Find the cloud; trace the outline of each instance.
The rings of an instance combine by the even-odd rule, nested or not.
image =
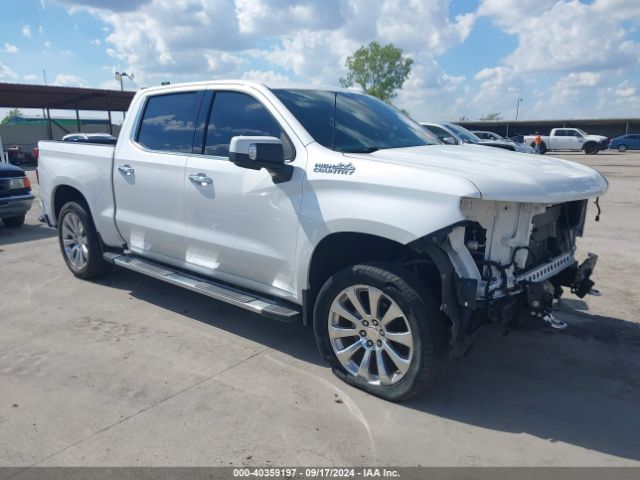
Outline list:
[[[629,99],[639,91],[636,82],[625,83],[631,69],[639,67],[640,45],[636,40],[640,15],[640,3],[636,0],[481,0],[475,11],[459,15],[451,14],[452,0],[203,0],[57,0],[67,6],[71,14],[82,11],[101,20],[106,37],[90,42],[104,47],[117,69],[134,73],[140,85],[222,78],[247,78],[268,83],[289,83],[336,86],[345,72],[345,59],[359,47],[373,40],[397,45],[414,60],[412,73],[394,102],[420,119],[437,118],[456,119],[462,114],[475,118],[490,111],[515,112],[516,99],[524,98],[522,115],[541,117],[574,111],[590,116],[625,111],[625,103],[606,99]],[[489,19],[493,27],[516,39],[516,47],[502,58],[469,74],[453,75],[441,66],[446,55],[468,39],[479,19]]]
[[[30,38],[32,34],[30,25],[23,25],[21,29],[21,33],[23,37],[25,37]]]
[[[89,42],[91,45],[100,46],[102,42],[101,41],[99,38],[95,38],[97,39],[94,39]]]
[[[28,75],[24,75],[23,79],[29,82],[34,82],[40,78],[37,75],[33,74],[26,74]]]
[[[53,85],[59,86],[76,87],[89,87],[89,83],[84,79],[76,75],[70,74],[58,74],[55,78]]]
[[[1,62],[0,63],[0,80],[3,81],[7,81],[16,80],[19,78],[17,74],[10,68]]]
[[[640,55],[640,44],[631,40],[628,31],[621,26],[612,13],[617,12],[620,4],[629,3],[622,0],[602,0],[593,4],[588,4],[575,0],[484,0],[477,11],[480,16],[489,16],[499,28],[518,37],[518,47],[504,59],[504,63],[519,71],[527,72],[574,71],[593,71],[610,69],[637,62]]]
[[[346,3],[341,0],[326,0],[319,2],[310,0],[293,2],[286,0],[235,0],[235,11],[240,33],[247,33],[274,36],[287,35],[298,30],[332,30],[340,28],[345,23],[344,12]]]
[[[5,42],[3,51],[6,53],[10,53],[14,54],[19,52],[19,50],[17,46],[9,43],[6,43]]]

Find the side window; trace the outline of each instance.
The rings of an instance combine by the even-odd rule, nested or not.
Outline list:
[[[173,152],[191,153],[196,120],[202,96],[202,92],[193,91],[153,96],[148,99],[136,139],[139,144],[149,149]]]
[[[579,137],[583,136],[578,132],[574,130],[569,130],[568,132],[568,136]]]
[[[285,159],[289,160],[293,158],[293,148],[289,140],[278,124],[267,109],[258,101],[249,95],[238,92],[217,92],[214,97],[213,105],[209,119],[205,142],[204,155],[229,157],[229,146],[232,136],[269,136],[280,138],[283,144],[285,155]]]
[[[566,130],[556,130],[555,136],[562,137],[566,136]]]

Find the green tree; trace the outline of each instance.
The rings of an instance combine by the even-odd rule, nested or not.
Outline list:
[[[481,121],[499,121],[503,118],[500,112],[492,112],[485,115],[482,115],[480,118]]]
[[[20,117],[24,116],[22,112],[19,109],[16,108],[9,110],[4,117],[0,122],[0,124],[4,125],[9,123],[13,118]]]
[[[410,74],[413,62],[411,58],[403,57],[403,51],[392,44],[382,46],[377,42],[373,41],[366,46],[362,46],[351,56],[346,59],[347,74],[344,78],[340,78],[341,85],[346,88],[356,85],[361,86],[367,93],[388,102],[396,96],[396,90],[400,89]]]

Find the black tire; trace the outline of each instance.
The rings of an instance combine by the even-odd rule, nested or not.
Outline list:
[[[107,273],[112,269],[113,265],[103,259],[103,252],[102,247],[98,238],[97,232],[88,207],[84,202],[68,202],[62,208],[58,216],[58,236],[61,252],[67,266],[74,276],[83,279],[89,279],[98,277]],[[73,265],[65,252],[63,240],[63,225],[65,217],[73,213],[78,217],[84,229],[88,253],[86,263],[82,267],[78,268]]]
[[[599,148],[597,144],[593,143],[588,143],[584,145],[583,149],[585,154],[591,155],[595,155],[599,152]]]
[[[19,227],[23,225],[25,221],[26,215],[19,215],[21,216],[6,217],[2,218],[2,222],[4,223],[6,227]]]
[[[617,148],[620,153],[623,153],[627,151],[627,146],[623,144],[622,144],[617,147]]]
[[[395,402],[409,399],[428,387],[434,380],[446,356],[448,335],[445,326],[445,319],[435,298],[426,286],[410,272],[395,264],[383,263],[371,263],[352,266],[342,270],[330,277],[319,292],[315,305],[313,323],[315,336],[318,348],[323,357],[331,366],[334,373],[344,381],[373,395]],[[331,306],[335,298],[345,289],[353,285],[365,285],[374,287],[393,300],[402,310],[412,333],[412,348],[413,354],[407,371],[397,382],[386,385],[373,385],[347,371],[335,355],[329,336],[329,320]]]

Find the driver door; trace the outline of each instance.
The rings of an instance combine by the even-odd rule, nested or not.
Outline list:
[[[229,161],[229,144],[233,136],[273,136],[282,139],[286,156],[293,166],[303,166],[306,159],[306,152],[302,146],[296,153],[291,141],[276,118],[277,112],[271,112],[260,99],[242,91],[225,90],[213,92],[212,106],[206,124],[202,148],[188,159],[186,170],[185,195],[187,242],[186,267],[231,283],[278,296],[291,296],[294,292],[294,261],[302,193],[303,168],[294,168],[292,179],[277,184],[266,169],[254,170],[239,167]]]

